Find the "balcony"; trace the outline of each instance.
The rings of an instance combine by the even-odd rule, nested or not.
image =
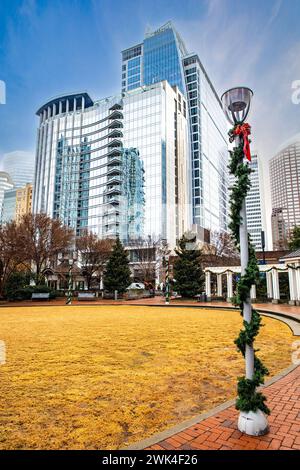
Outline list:
[[[107,170],[107,175],[120,175],[121,173],[121,169],[120,165],[110,165],[109,168],[108,172]]]
[[[123,145],[121,141],[117,139],[115,139],[111,140],[108,144],[108,148],[122,148],[122,144]]]
[[[121,178],[117,175],[111,175],[113,176],[108,176],[107,179],[108,183],[112,184],[113,183],[117,184],[121,184]]]
[[[117,205],[119,205],[121,200],[120,196],[116,195],[107,195],[106,200],[106,204]]]
[[[121,110],[122,108],[121,104],[117,103],[113,104],[109,109],[111,111],[117,110]]]
[[[123,128],[123,124],[122,122],[118,120],[113,120],[115,121],[110,122],[108,126],[108,129],[118,129]]]
[[[118,110],[114,110],[108,117],[109,120],[115,119],[119,120],[117,119],[123,119],[123,114]]]

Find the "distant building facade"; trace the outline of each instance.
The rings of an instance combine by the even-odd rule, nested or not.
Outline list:
[[[284,217],[283,208],[272,208],[271,220],[272,234],[273,246],[273,250],[286,250],[288,247],[288,236],[286,224]]]
[[[9,174],[3,171],[0,171],[0,209],[1,219],[2,221],[2,216],[3,206],[4,196],[6,191],[12,189],[14,186],[13,182]]]
[[[15,189],[10,189],[5,191],[4,194],[2,208],[1,221],[3,224],[15,220],[16,212],[16,191],[18,191],[14,188]]]
[[[258,156],[257,154],[251,154],[251,160],[250,165],[252,172],[250,176],[251,183],[251,187],[247,195],[246,200],[246,205],[247,227],[251,237],[252,242],[256,250],[258,251],[262,250],[262,244],[261,233],[263,229],[263,205],[260,181],[261,181],[260,168]]]
[[[15,213],[15,219],[17,223],[20,223],[24,215],[32,213],[32,198],[33,188],[32,184],[27,183],[23,188],[17,188],[16,191],[16,201],[15,206],[16,204]]]
[[[34,156],[31,152],[21,151],[16,151],[5,154],[2,160],[2,169],[9,174],[12,180],[15,187],[24,187],[28,183],[32,183],[34,176]]]
[[[286,146],[271,159],[269,164],[270,174],[271,193],[272,209],[273,209],[272,216],[274,228],[273,233],[275,245],[280,237],[284,236],[288,237],[292,227],[300,225],[300,140],[292,143]]]
[[[20,223],[22,218],[24,215],[32,212],[32,185],[28,183],[22,188],[15,188],[4,191],[4,195],[2,209],[2,223],[10,222],[14,220],[18,223]]]

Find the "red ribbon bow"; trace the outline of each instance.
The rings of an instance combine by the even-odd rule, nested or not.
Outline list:
[[[249,142],[248,137],[251,133],[251,126],[247,123],[245,123],[241,125],[237,125],[234,130],[234,135],[240,135],[243,137],[244,145],[243,149],[245,157],[250,161],[251,161],[250,143]]]

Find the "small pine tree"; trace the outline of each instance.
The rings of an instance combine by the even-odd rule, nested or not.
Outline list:
[[[106,266],[106,269],[104,275],[104,287],[107,291],[112,292],[116,290],[120,293],[124,293],[131,282],[131,272],[130,272],[128,255],[121,242],[118,237],[114,246]]]
[[[184,236],[178,241],[178,247],[175,251],[177,255],[177,258],[174,263],[174,288],[182,297],[191,298],[198,294],[203,290],[204,280],[204,275],[201,266],[201,250],[196,247],[196,237],[191,239]]]
[[[300,248],[300,226],[295,226],[292,231],[291,233],[291,237],[288,244],[290,250],[296,250]]]

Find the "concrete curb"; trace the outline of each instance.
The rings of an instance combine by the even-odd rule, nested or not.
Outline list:
[[[199,423],[204,420],[217,414],[234,405],[235,405],[235,399],[232,399],[214,408],[209,411],[199,415],[197,415],[190,419],[182,422],[164,431],[157,433],[150,437],[142,440],[133,444],[120,450],[143,450],[146,448],[156,444],[178,433],[183,431],[188,428]],[[261,390],[272,385],[287,375],[299,366],[293,364],[279,373],[275,376],[267,381],[264,385],[259,388]]]

